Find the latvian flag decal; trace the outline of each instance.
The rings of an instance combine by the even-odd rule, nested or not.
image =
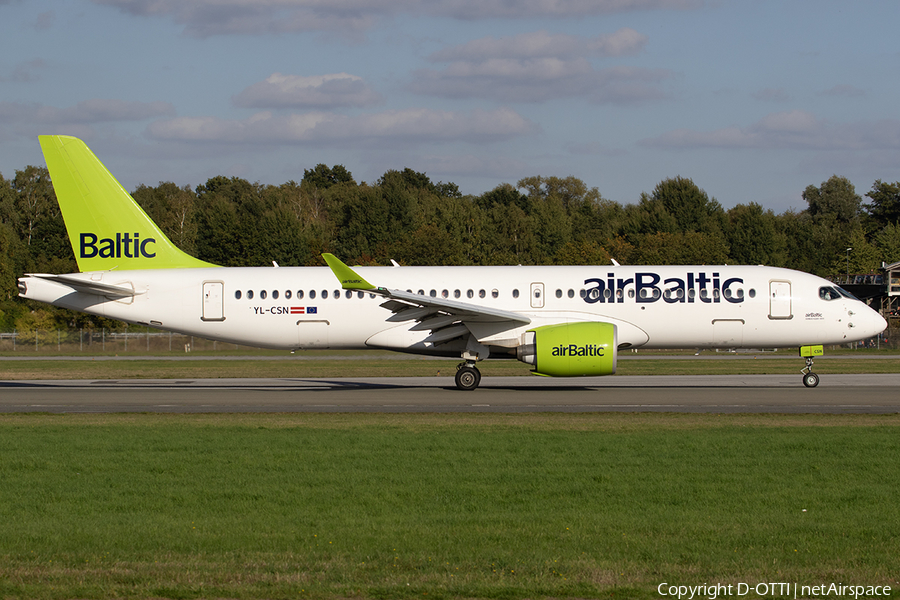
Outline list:
[[[305,314],[305,312],[304,307],[291,307],[290,310],[290,314]]]

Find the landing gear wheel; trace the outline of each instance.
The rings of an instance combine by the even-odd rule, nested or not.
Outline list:
[[[819,376],[813,372],[809,372],[803,375],[803,383],[806,387],[811,388],[816,387],[819,382]]]
[[[467,365],[461,365],[458,369],[455,376],[455,382],[458,389],[468,391],[476,389],[480,383],[481,379],[481,375],[479,370],[476,367]]]

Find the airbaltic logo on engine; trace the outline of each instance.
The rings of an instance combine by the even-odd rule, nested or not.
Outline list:
[[[156,245],[156,240],[152,238],[140,239],[139,233],[116,233],[115,238],[100,238],[94,233],[80,233],[80,258],[155,258],[156,254],[149,245]]]
[[[636,303],[654,303],[661,299],[667,303],[720,303],[722,298],[729,303],[740,303],[744,301],[743,278],[731,278],[721,281],[719,272],[714,272],[710,275],[705,272],[686,273],[684,277],[671,277],[663,280],[659,274],[648,272],[636,272],[633,278],[616,278],[613,273],[608,273],[607,279],[594,278],[583,281],[586,287],[582,297],[586,303],[623,303],[626,297],[633,298]]]
[[[557,357],[603,357],[606,349],[604,346],[590,344],[579,346],[576,344],[571,344],[567,345],[562,345],[554,347],[552,351],[552,356]]]

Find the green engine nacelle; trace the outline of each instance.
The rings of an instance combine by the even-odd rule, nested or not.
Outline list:
[[[578,322],[565,324],[542,326],[526,332],[525,344],[517,348],[517,359],[532,365],[534,374],[553,376],[593,376],[614,374],[616,370],[617,352],[617,330],[615,325],[609,323],[589,322]]]

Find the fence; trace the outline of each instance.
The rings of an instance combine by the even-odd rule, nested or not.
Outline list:
[[[0,352],[27,353],[51,353],[72,354],[81,353],[112,354],[117,353],[146,354],[204,352],[231,352],[238,351],[252,353],[260,349],[169,332],[147,331],[120,331],[80,329],[60,330],[51,331],[9,332],[0,333]]]

